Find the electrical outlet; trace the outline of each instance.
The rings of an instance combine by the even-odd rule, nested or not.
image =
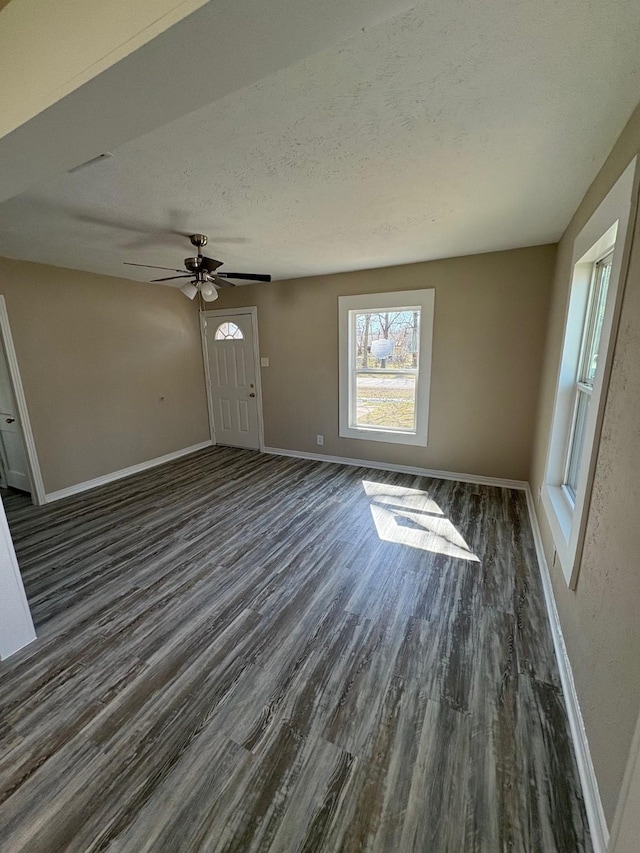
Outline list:
[[[260,361],[261,365],[261,367],[269,367],[269,358],[267,357],[261,357]]]
[[[316,436],[317,445],[322,446],[324,442],[324,438],[323,435],[319,434]]]

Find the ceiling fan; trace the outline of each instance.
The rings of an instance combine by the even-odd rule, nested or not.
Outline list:
[[[217,272],[224,262],[203,256],[201,250],[208,243],[208,237],[203,234],[193,234],[189,236],[190,241],[198,250],[197,256],[184,258],[184,267],[186,271],[144,264],[125,262],[126,265],[159,269],[180,273],[181,274],[150,280],[154,282],[162,282],[185,278],[192,279],[181,287],[182,292],[192,300],[199,293],[206,302],[215,301],[218,297],[217,289],[236,286],[230,279],[271,282],[271,276],[267,275],[232,272]]]

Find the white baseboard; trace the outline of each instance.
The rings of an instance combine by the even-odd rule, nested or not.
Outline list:
[[[45,503],[51,503],[132,475],[149,469],[192,453],[212,445],[212,441],[208,440],[198,444],[185,448],[164,455],[114,472],[49,493],[45,494]]]
[[[557,609],[531,489],[527,483],[526,492],[527,502],[548,615],[556,654],[578,769],[580,777],[594,853],[606,853],[609,842],[609,831],[603,809],[583,719],[573,677],[571,665],[566,648]]]
[[[453,472],[429,469],[418,467],[376,462],[367,460],[296,451],[264,446],[263,451],[268,454],[325,462],[396,472],[469,483],[525,490],[527,486],[526,481],[503,479]]]

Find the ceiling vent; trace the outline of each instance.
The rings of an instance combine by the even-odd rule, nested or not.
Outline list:
[[[91,166],[106,159],[110,158],[114,156],[112,153],[107,152],[99,155],[88,160],[87,161],[75,166],[68,170],[68,173],[71,174],[83,169]]]

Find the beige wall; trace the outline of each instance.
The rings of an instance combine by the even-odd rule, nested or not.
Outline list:
[[[640,704],[640,556],[637,537],[640,513],[640,231],[636,225],[635,241],[625,294],[587,528],[584,552],[576,592],[568,590],[559,565],[553,568],[553,547],[549,529],[540,503],[538,511],[558,608],[607,819],[611,824]],[[574,239],[629,162],[640,149],[640,106],[633,116],[581,204],[560,243],[557,264],[531,480],[535,494],[542,483],[571,274],[572,250]]]
[[[612,830],[610,848],[611,853],[637,853],[640,839],[640,810],[638,806],[640,802],[640,715],[637,722],[632,748],[626,769],[614,824]]]
[[[270,367],[262,370],[266,445],[274,447],[504,478],[526,479],[529,472],[534,423],[555,247],[543,246],[431,262],[242,287],[223,292],[214,307],[257,305],[261,355],[270,357]],[[424,448],[338,437],[338,296],[419,288],[436,288],[429,444]],[[324,434],[324,448],[316,446],[316,434]]]
[[[516,479],[526,478],[530,463],[533,421],[555,248],[547,246],[404,266],[239,288],[222,294],[215,307],[257,303],[262,354],[270,356],[270,368],[262,370],[267,445],[317,453],[316,433],[324,433],[326,454]],[[177,290],[42,265],[0,258],[0,292],[5,296],[45,486],[48,493],[207,440],[208,428],[196,307]],[[422,448],[338,438],[337,295],[434,286],[436,297],[429,447]]]
[[[197,310],[178,290],[48,266],[0,258],[0,293],[6,297],[9,319],[46,491],[51,492],[205,441],[209,436]]]

